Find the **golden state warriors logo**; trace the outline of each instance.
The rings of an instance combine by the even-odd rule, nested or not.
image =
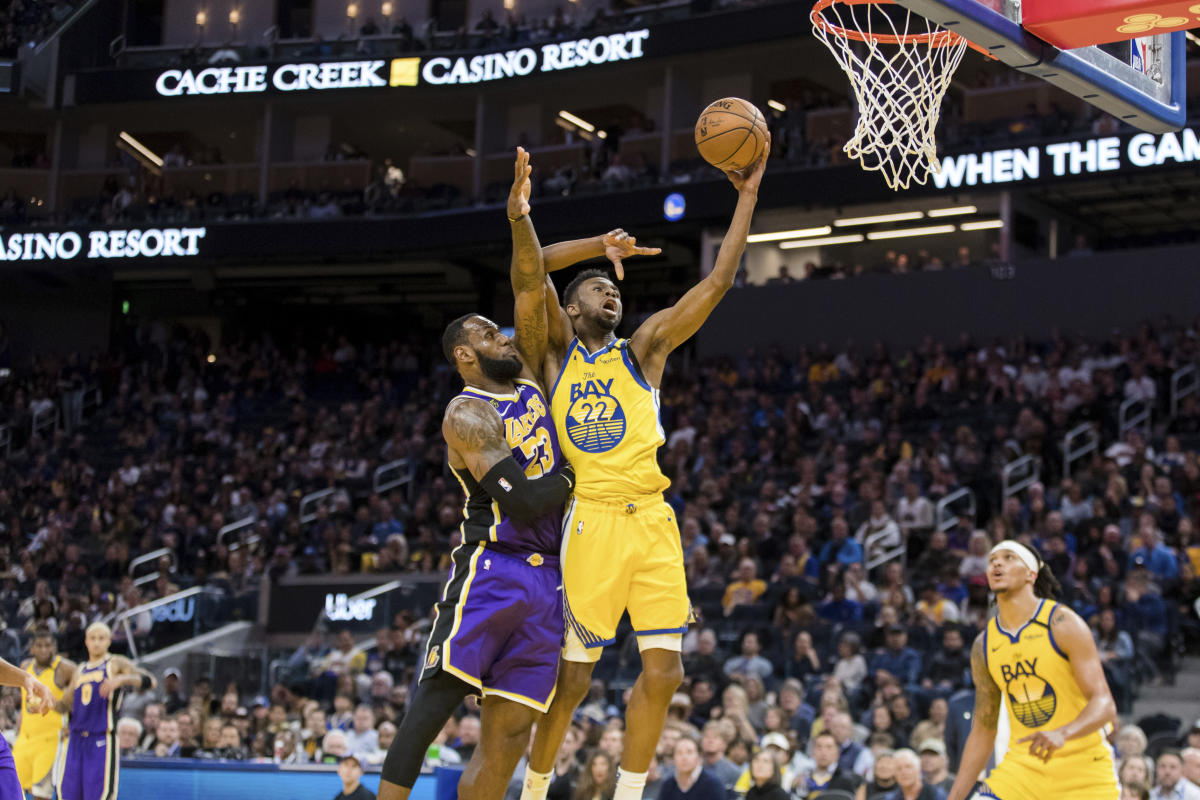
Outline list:
[[[614,379],[593,379],[573,384],[570,388],[570,404],[566,419],[566,430],[571,443],[586,453],[602,453],[612,449],[622,440],[626,429],[625,413],[616,398],[611,395],[611,389]]]
[[[1039,728],[1047,724],[1054,715],[1057,705],[1057,696],[1052,686],[1037,674],[1036,667],[1038,659],[1018,659],[1013,665],[1001,665],[1001,673],[1006,683],[1006,691],[1009,703],[1014,715],[1021,724],[1028,728]]]

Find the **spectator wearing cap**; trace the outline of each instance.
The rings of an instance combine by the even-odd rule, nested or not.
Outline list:
[[[925,783],[946,793],[950,791],[955,779],[955,775],[949,772],[945,743],[941,739],[929,738],[920,743],[918,749],[922,776]]]
[[[796,774],[791,767],[791,744],[786,736],[777,732],[771,732],[761,737],[759,755],[764,754],[770,756],[772,764],[778,772],[780,786],[789,786],[794,783]],[[733,788],[734,794],[738,796],[745,796],[756,784],[752,767],[754,759],[752,758],[740,775]],[[804,771],[811,769],[811,763],[804,756]]]
[[[900,623],[887,626],[886,632],[885,647],[876,652],[871,660],[870,669],[875,673],[877,684],[882,677],[881,672],[892,676],[904,686],[914,685],[918,681],[922,666],[920,655],[912,648],[907,646],[908,638],[907,630]]]
[[[691,736],[681,736],[675,745],[672,756],[675,769],[674,774],[663,782],[657,800],[726,800],[726,791],[719,779],[705,769],[698,742]]]
[[[337,773],[342,782],[342,791],[333,798],[333,800],[375,800],[376,796],[360,783],[363,773],[363,766],[359,756],[352,754],[345,754],[338,762]]]
[[[765,683],[771,677],[773,670],[772,663],[761,655],[761,645],[758,634],[753,631],[747,631],[742,635],[741,644],[741,654],[729,659],[724,666],[724,674],[730,678],[754,676]]]
[[[854,795],[861,781],[854,773],[841,769],[838,764],[839,748],[835,735],[828,731],[824,731],[813,736],[812,749],[813,767],[807,777],[797,782],[801,796],[816,795],[826,791],[844,791]]]
[[[753,559],[745,558],[740,561],[734,580],[727,585],[722,602],[724,613],[728,616],[738,605],[752,605],[764,594],[767,588],[766,582],[757,577],[757,568]]]
[[[727,791],[733,787],[741,774],[741,770],[727,758],[727,751],[730,743],[726,736],[726,727],[718,721],[714,720],[704,724],[700,744],[704,767],[718,779]]]
[[[944,800],[946,795],[941,789],[926,783],[922,777],[920,757],[910,749],[901,749],[894,754],[896,765],[896,778],[897,788],[890,793],[884,796],[885,800]]]
[[[177,668],[171,667],[164,671],[160,689],[161,695],[161,700],[167,714],[173,714],[187,705],[181,689],[181,677],[180,672]]]
[[[1151,792],[1151,800],[1200,800],[1200,787],[1185,778],[1183,774],[1183,762],[1178,751],[1168,749],[1159,756],[1155,769],[1156,783]]]

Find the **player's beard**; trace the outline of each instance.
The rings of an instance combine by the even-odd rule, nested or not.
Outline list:
[[[498,382],[510,382],[521,374],[523,367],[523,362],[518,358],[507,358],[493,359],[476,352],[482,373],[489,379]]]
[[[605,314],[603,308],[599,308],[593,316],[593,321],[597,328],[607,333],[615,331],[622,321],[622,315],[619,313],[610,318],[609,315]]]

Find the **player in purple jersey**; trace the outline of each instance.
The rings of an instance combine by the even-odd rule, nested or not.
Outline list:
[[[429,745],[467,694],[482,695],[481,739],[458,785],[458,797],[468,800],[501,799],[527,742],[534,719],[546,710],[553,696],[563,629],[558,557],[563,506],[573,486],[573,474],[562,458],[546,399],[536,380],[542,369],[541,357],[524,349],[525,340],[545,347],[545,330],[535,331],[539,316],[545,326],[545,299],[541,276],[548,263],[560,267],[595,256],[624,257],[638,254],[623,246],[622,232],[541,248],[528,215],[529,158],[519,150],[508,208],[513,240],[513,287],[519,320],[525,320],[514,341],[503,335],[494,323],[479,315],[466,315],[449,324],[443,336],[444,352],[467,386],[447,407],[443,425],[450,467],[466,493],[461,538],[428,641],[420,683],[384,763],[378,800],[406,800],[415,781]]]
[[[36,676],[0,658],[0,686],[11,686],[25,689],[29,700],[24,713],[37,713],[46,714],[54,707],[55,701],[48,687],[39,681]],[[7,741],[0,737],[0,800],[24,800],[25,796],[17,775],[15,763]]]
[[[58,800],[115,800],[118,794],[119,749],[116,739],[117,710],[120,704],[121,690],[125,688],[152,689],[158,684],[153,676],[124,657],[110,654],[111,631],[107,625],[97,622],[89,626],[84,635],[89,658],[87,662],[78,664],[69,690],[56,705],[56,711],[70,714],[68,726],[69,736],[63,763]]]

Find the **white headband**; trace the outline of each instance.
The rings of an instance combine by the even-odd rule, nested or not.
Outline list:
[[[1039,560],[1032,550],[1019,542],[1012,540],[1005,540],[993,547],[988,557],[1000,551],[1008,551],[1012,553],[1031,571],[1035,573],[1039,572]]]

